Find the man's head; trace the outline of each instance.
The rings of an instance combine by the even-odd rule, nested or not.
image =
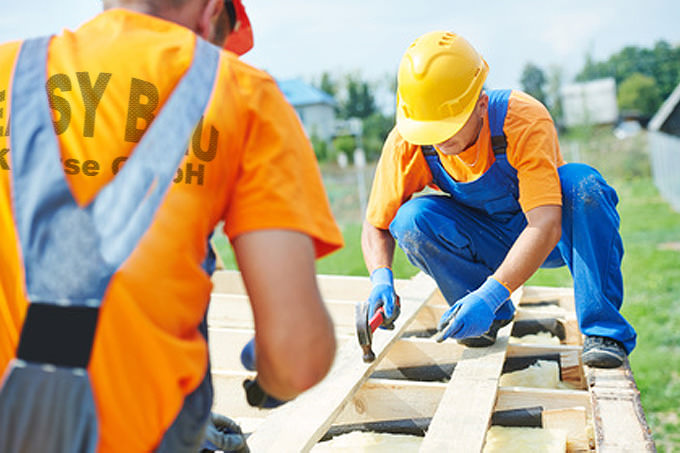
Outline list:
[[[443,144],[450,139],[454,140],[459,132],[476,136],[481,128],[479,122],[484,115],[489,98],[481,91],[488,72],[488,65],[481,56],[465,39],[453,33],[437,31],[425,34],[414,41],[406,51],[401,61],[398,74],[397,105],[397,129],[406,140],[417,145]]]
[[[104,10],[117,7],[129,9],[156,16],[179,24],[191,29],[204,39],[241,55],[249,50],[253,44],[252,31],[248,17],[242,4],[241,0],[104,0]]]

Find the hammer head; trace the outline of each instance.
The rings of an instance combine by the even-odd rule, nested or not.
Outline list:
[[[363,352],[363,361],[367,363],[371,362],[375,359],[375,355],[372,350],[372,336],[374,329],[371,325],[368,314],[369,314],[369,301],[365,301],[356,304],[355,309],[355,320],[358,340]],[[376,315],[383,317],[384,312],[381,306]]]

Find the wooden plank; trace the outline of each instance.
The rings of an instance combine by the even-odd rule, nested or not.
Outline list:
[[[246,294],[240,272],[232,270],[216,270],[213,274],[211,279],[213,284],[212,293],[238,294],[244,295]]]
[[[450,451],[481,452],[495,399],[498,381],[503,364],[512,323],[500,330],[495,344],[486,348],[467,348],[463,352],[431,423],[422,445],[420,451],[438,453]]]
[[[574,293],[573,288],[563,287],[533,286],[529,285],[523,287],[523,291],[521,301],[527,303],[545,301],[549,300],[573,297]]]
[[[344,424],[373,422],[390,420],[411,419],[421,417],[432,417],[437,408],[446,388],[446,384],[434,382],[422,382],[403,380],[375,379],[368,379],[352,397],[332,424]]]
[[[561,380],[568,382],[581,388],[585,389],[585,380],[580,359],[581,355],[581,347],[573,345],[544,345],[522,344],[511,344],[508,346],[507,357],[515,357],[551,354],[557,353],[560,354],[561,370]]]
[[[595,441],[598,453],[622,453],[655,452],[656,448],[641,405],[639,392],[636,385],[627,359],[623,366],[615,369],[602,369],[583,367],[586,377],[590,392],[595,430]]]
[[[245,295],[229,294],[218,294],[212,293],[208,314],[208,322],[211,327],[216,327],[246,329],[253,329],[253,316],[248,297]],[[336,335],[354,335],[355,329],[354,316],[355,302],[340,300],[334,300],[326,299],[325,303],[336,329]]]
[[[240,360],[240,352],[242,348],[254,336],[254,330],[248,329],[214,328],[210,327],[208,332],[210,357],[212,369],[214,371],[244,370]]]
[[[258,452],[271,452],[290,451],[301,452],[308,451],[321,437],[327,431],[333,420],[341,411],[361,385],[368,378],[391,345],[395,343],[406,327],[429,299],[439,294],[435,282],[421,272],[401,291],[402,312],[395,324],[395,329],[390,331],[382,330],[375,333],[373,347],[377,358],[374,362],[367,364],[362,361],[362,353],[358,343],[349,341],[342,347],[328,376],[318,385],[299,396],[296,400],[276,409],[247,441],[251,450]],[[296,424],[291,430],[291,420]]]
[[[456,343],[451,341],[438,343],[431,339],[413,338],[406,338],[398,341],[390,348],[385,357],[377,366],[375,370],[389,369],[403,367],[407,367],[428,366],[432,365],[454,363],[458,361],[462,355],[465,347]]]
[[[495,400],[499,377],[504,363],[509,338],[513,324],[512,322],[499,331],[495,344],[485,348],[466,348],[458,362],[438,408],[433,418],[420,450],[422,452],[440,453],[446,451],[481,452]],[[514,292],[512,296],[513,303],[518,304],[522,297],[522,289]]]
[[[319,288],[323,298],[328,298],[341,300],[356,301],[365,300],[371,292],[372,287],[368,277],[318,274],[317,277]],[[213,287],[212,293],[217,294],[237,294],[246,295],[240,272],[231,270],[221,270],[215,272],[212,277]],[[408,285],[409,280],[401,279],[395,279],[395,287],[398,294],[403,287]]]
[[[495,410],[505,410],[536,406],[542,406],[546,409],[561,409],[575,407],[586,407],[587,411],[590,411],[591,407],[590,397],[588,391],[582,390],[570,390],[548,389],[521,387],[499,387],[498,392]]]

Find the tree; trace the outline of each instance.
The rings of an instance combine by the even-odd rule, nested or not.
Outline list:
[[[619,107],[621,110],[634,112],[644,116],[652,116],[658,108],[663,100],[658,86],[654,78],[638,73],[634,73],[622,82],[619,87],[618,100]]]
[[[601,62],[594,61],[591,55],[587,55],[584,67],[576,77],[576,81],[586,81],[606,77],[613,77],[620,89],[623,82],[631,77],[636,73],[653,79],[658,90],[659,97],[653,96],[657,103],[652,108],[651,104],[645,107],[645,110],[655,111],[660,105],[663,99],[669,96],[670,94],[680,82],[680,46],[672,46],[667,42],[662,40],[655,43],[654,48],[648,49],[635,46],[628,46]],[[630,101],[631,93],[625,93],[624,98],[626,103]],[[642,80],[637,77],[636,85]]]
[[[547,102],[547,106],[555,123],[559,127],[562,122],[563,116],[563,107],[560,92],[563,80],[563,71],[561,67],[556,65],[554,65],[549,68]]]
[[[376,111],[375,99],[368,82],[362,81],[358,75],[350,74],[346,76],[346,97],[341,104],[341,116],[345,118],[357,117],[358,118],[366,118]]]
[[[524,68],[521,78],[521,83],[524,91],[543,103],[546,104],[546,95],[543,88],[546,82],[546,78],[542,69],[531,63],[527,63]]]
[[[363,147],[367,158],[371,160],[376,158],[380,155],[384,141],[392,128],[394,124],[394,118],[391,116],[385,115],[379,112],[376,112],[363,120]]]
[[[321,79],[318,85],[318,88],[331,96],[336,97],[338,89],[337,88],[337,83],[328,72],[322,72]]]

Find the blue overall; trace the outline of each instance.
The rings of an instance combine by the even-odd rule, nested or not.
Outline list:
[[[499,266],[527,223],[518,201],[519,191],[517,172],[508,162],[503,128],[510,90],[496,90],[489,93],[489,119],[495,162],[479,179],[466,183],[456,182],[444,169],[437,153],[430,145],[421,148],[433,177],[433,182],[447,195],[427,195],[410,199],[400,208],[390,226],[390,232],[413,264],[434,278],[450,306],[469,292],[478,288]],[[622,342],[627,352],[631,352],[635,345],[636,332],[619,312],[623,297],[623,284],[620,266],[623,254],[623,246],[618,230],[617,195],[596,170],[584,164],[570,163],[558,168],[562,192],[562,237],[542,267],[568,266],[574,281],[576,314],[581,331],[586,335],[605,336]],[[510,319],[515,309],[508,300],[496,313],[496,319]]]
[[[78,206],[65,179],[45,86],[49,37],[26,40],[21,47],[14,72],[11,107],[12,190],[14,213],[24,266],[29,307],[21,333],[17,354],[5,372],[0,395],[0,451],[94,452],[98,441],[98,423],[88,369],[101,303],[112,276],[126,260],[150,226],[184,156],[187,144],[209,101],[219,62],[219,49],[197,38],[194,61],[141,140],[126,164],[112,181],[105,185],[87,206]],[[199,387],[186,398],[182,409],[157,450],[165,452],[196,452],[200,446],[212,403],[212,391],[208,373]]]

